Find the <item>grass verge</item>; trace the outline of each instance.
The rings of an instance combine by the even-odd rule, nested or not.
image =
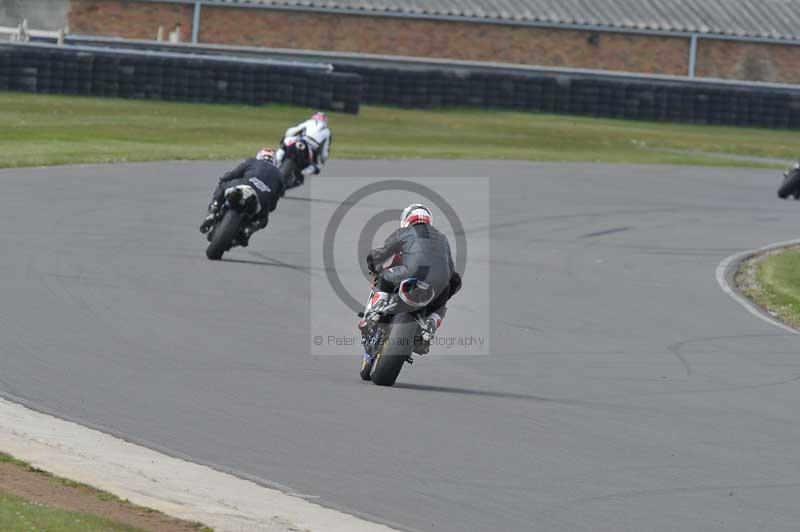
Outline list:
[[[752,300],[771,314],[794,328],[800,328],[800,247],[794,246],[755,256],[743,262],[736,275],[736,282],[741,291]]]
[[[0,521],[5,532],[29,532],[33,530],[50,530],[64,532],[104,532],[108,531],[121,532],[136,532],[140,529],[83,513],[62,510],[31,502],[15,496],[0,493]]]
[[[52,475],[4,453],[0,453],[0,529],[4,532],[39,530],[65,532],[105,531],[126,532],[212,532],[201,524],[178,520],[151,509],[140,507],[121,499],[110,493],[102,491],[87,485]]]
[[[756,161],[743,161],[702,155],[658,151],[671,150],[789,159],[796,155],[796,134],[788,131],[687,125],[575,117],[501,111],[465,110],[410,110],[365,106],[359,116],[331,113],[331,125],[334,132],[333,156],[340,158],[436,158],[611,162],[724,166],[775,166]],[[277,144],[285,128],[308,116],[310,109],[276,105],[256,106],[195,104],[0,92],[0,167],[32,166],[77,163],[167,160],[237,159],[252,154],[259,146]]]

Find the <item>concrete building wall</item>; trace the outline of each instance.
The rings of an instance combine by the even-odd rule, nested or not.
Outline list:
[[[685,37],[658,36],[466,22],[303,12],[250,8],[218,7],[206,5],[202,7],[199,39],[202,43],[307,49],[514,63],[547,66],[598,69],[656,74],[687,75],[689,67],[689,39]],[[191,37],[193,8],[191,4],[176,4],[130,0],[73,0],[69,20],[73,33],[109,35],[133,38],[154,38],[159,25],[170,31],[180,23],[185,41]],[[702,76],[759,81],[800,83],[800,46],[707,40],[701,38],[698,48],[697,75]]]
[[[54,30],[65,27],[67,20],[67,16],[70,6],[70,0],[0,0],[0,26],[17,26],[26,18],[31,29]]]

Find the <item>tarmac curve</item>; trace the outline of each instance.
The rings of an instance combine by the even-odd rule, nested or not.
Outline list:
[[[357,375],[358,357],[311,357],[307,350],[309,278],[320,273],[309,264],[309,210],[318,202],[342,200],[332,191],[316,197],[313,185],[282,201],[267,231],[255,237],[250,248],[229,253],[227,262],[209,262],[197,228],[213,182],[230,163],[188,162],[0,170],[0,212],[0,395],[156,449],[295,493],[331,507],[411,531],[792,531],[800,521],[800,363],[798,337],[753,317],[718,287],[714,271],[725,256],[797,236],[800,207],[774,198],[779,175],[774,171],[618,165],[435,161],[334,161],[325,169],[328,176],[474,176],[491,178],[491,224],[466,229],[491,236],[491,253],[483,258],[491,275],[492,356],[430,357],[404,370],[396,387],[388,390],[360,382]],[[474,310],[467,278],[464,290],[451,304],[450,323]],[[344,331],[354,327],[352,315],[335,316]]]

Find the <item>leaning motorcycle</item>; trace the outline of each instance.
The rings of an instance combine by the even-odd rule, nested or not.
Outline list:
[[[288,189],[303,185],[305,177],[302,173],[302,170],[311,164],[312,156],[311,148],[306,140],[299,136],[285,138],[281,146],[285,153],[279,167],[284,177],[285,188]]]
[[[261,209],[260,203],[256,192],[250,185],[239,185],[226,189],[224,193],[224,201],[217,214],[213,225],[207,236],[209,244],[205,253],[210,260],[220,260],[225,252],[236,246],[240,245],[247,237],[242,233],[245,227]]]
[[[366,314],[358,314],[363,320],[362,339],[365,355],[363,359],[360,374],[362,379],[380,386],[393,386],[405,363],[413,364],[412,354],[421,343],[430,341],[433,333],[427,329],[425,307],[436,297],[433,288],[423,280],[411,278],[403,281],[395,291],[391,293],[386,304]],[[370,295],[371,304],[375,304],[378,297],[374,287]]]
[[[784,178],[782,183],[778,190],[778,198],[785,199],[791,195],[796,199],[800,199],[800,162],[793,165],[788,171],[784,173]]]

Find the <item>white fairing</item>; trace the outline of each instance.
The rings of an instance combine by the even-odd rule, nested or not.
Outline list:
[[[327,160],[329,155],[331,132],[326,122],[312,120],[308,120],[304,122],[288,129],[285,134],[285,140],[294,137],[300,136],[308,140],[311,148],[317,155],[318,161],[324,164]],[[280,158],[282,159],[282,153]]]

